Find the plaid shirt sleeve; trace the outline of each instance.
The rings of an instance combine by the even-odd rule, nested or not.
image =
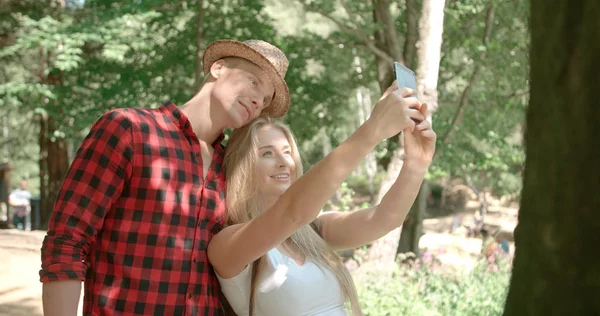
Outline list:
[[[63,280],[84,280],[87,266],[86,262],[91,246],[103,224],[106,213],[120,196],[126,181],[131,174],[132,151],[132,124],[125,110],[113,110],[105,114],[95,123],[78,150],[59,192],[49,224],[48,231],[42,246],[42,264],[40,275],[40,282]]]

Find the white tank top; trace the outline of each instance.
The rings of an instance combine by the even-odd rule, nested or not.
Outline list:
[[[330,270],[320,268],[310,260],[306,260],[304,264],[300,266],[291,258],[281,253],[277,248],[273,248],[267,253],[257,285],[255,292],[255,305],[254,316],[275,316],[284,315],[288,316],[313,315],[344,316],[348,315],[345,308],[343,294],[336,277]],[[231,279],[224,279],[217,275],[224,295],[238,316],[249,316],[249,302],[252,265],[248,265],[241,273]]]

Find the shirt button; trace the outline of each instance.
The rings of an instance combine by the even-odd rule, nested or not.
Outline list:
[[[188,294],[188,298],[191,299],[192,298],[192,294]]]
[[[196,157],[200,157],[200,153],[196,153]]]
[[[196,263],[197,262],[196,258],[193,258],[193,262]]]

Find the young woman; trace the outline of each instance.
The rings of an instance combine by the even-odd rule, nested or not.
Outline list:
[[[404,88],[403,91],[393,91],[379,101],[368,121],[336,149],[302,176],[302,166],[296,143],[290,130],[283,124],[260,118],[247,126],[234,131],[227,145],[225,161],[227,180],[227,203],[228,225],[212,239],[208,247],[208,257],[220,281],[223,293],[237,315],[348,315],[348,310],[354,315],[362,315],[351,275],[334,250],[354,248],[376,240],[401,224],[415,199],[427,168],[433,156],[436,136],[429,122],[424,119],[427,108],[414,98],[404,98],[414,92]],[[378,142],[402,130],[404,131],[406,153],[404,165],[395,183],[378,206],[354,212],[326,212],[319,215],[321,209],[340,184]],[[410,118],[422,121],[417,126]],[[389,104],[384,101],[388,98],[393,98]]]

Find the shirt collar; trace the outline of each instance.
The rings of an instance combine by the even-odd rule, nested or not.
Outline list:
[[[161,105],[160,110],[166,115],[181,129],[185,132],[196,136],[192,129],[190,121],[184,113],[174,103],[170,101],[166,101]],[[221,144],[225,137],[225,135],[222,131],[213,143],[213,147],[217,145],[221,145]]]

